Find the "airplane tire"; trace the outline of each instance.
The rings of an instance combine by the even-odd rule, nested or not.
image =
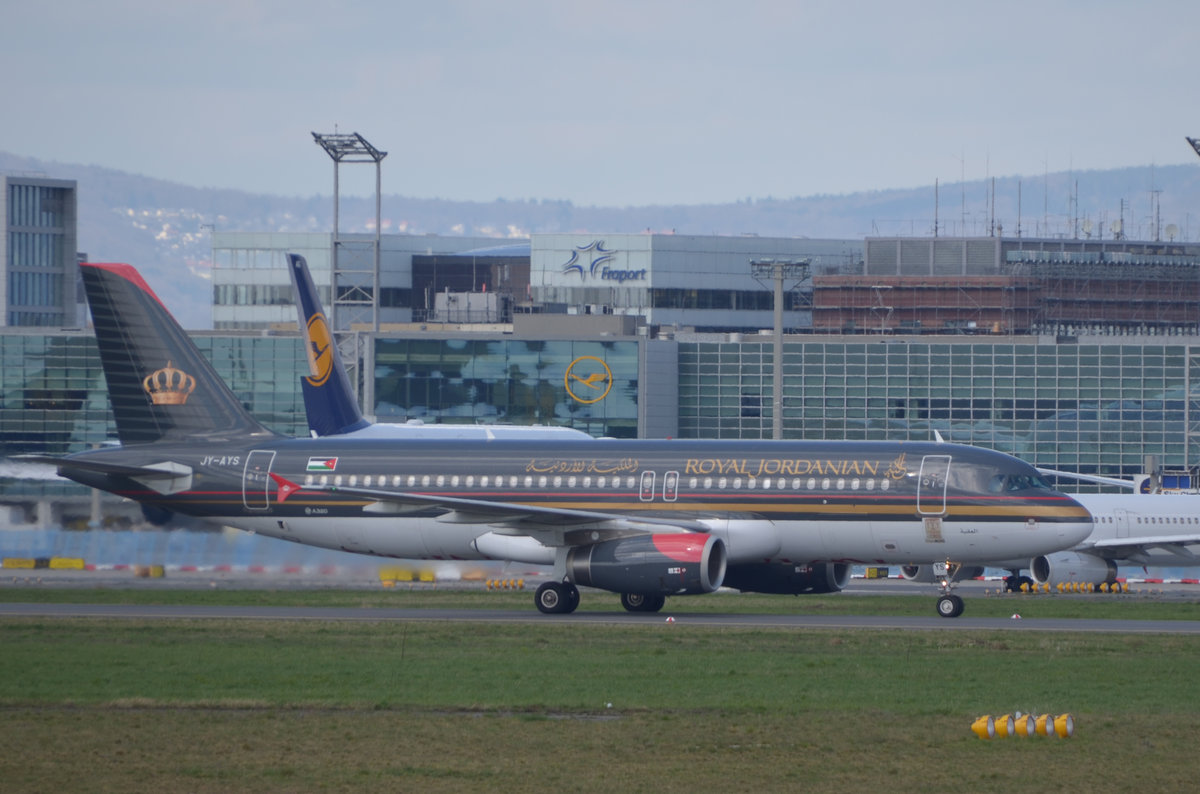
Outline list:
[[[578,588],[573,584],[566,584],[565,586],[568,602],[567,607],[564,611],[569,614],[574,612],[579,605],[581,598]]]
[[[629,612],[659,612],[665,604],[665,596],[658,594],[625,593],[621,595],[621,604]]]
[[[939,598],[936,605],[937,611],[940,616],[948,618],[955,618],[960,616],[964,610],[964,604],[962,598],[953,594],[949,594]]]
[[[565,586],[557,582],[546,582],[539,586],[535,594],[535,602],[538,609],[545,614],[560,614],[573,611],[573,604],[577,605],[577,600],[573,602]]]
[[[651,597],[640,593],[621,593],[620,600],[622,606],[626,611],[635,612],[640,612],[647,611],[647,603]]]

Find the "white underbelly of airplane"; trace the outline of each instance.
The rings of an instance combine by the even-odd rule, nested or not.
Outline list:
[[[819,521],[777,522],[739,519],[706,521],[712,533],[725,541],[730,564],[769,561],[831,561],[870,564],[916,564],[946,561],[981,563],[1012,556],[1025,559],[1067,548],[1090,530],[1090,524],[1040,524],[1023,521],[979,522],[945,520],[938,516],[902,521]],[[496,530],[485,524],[452,524],[426,518],[378,517],[297,517],[282,519],[264,516],[239,518],[228,525],[265,535],[321,547],[381,556],[414,559],[496,559],[495,549],[479,549],[475,540]]]
[[[998,556],[1040,554],[1065,548],[1078,533],[1088,531],[1083,524],[1039,525],[1024,521],[998,522],[962,522],[930,517],[900,522],[834,521],[773,522],[742,520],[714,523],[713,533],[726,541],[730,563],[766,561],[829,561],[892,564],[946,561],[985,562]]]
[[[980,563],[1011,556],[1028,559],[1032,550],[1039,549],[1034,555],[1060,550],[1073,544],[1074,539],[1090,531],[1090,523],[1062,523],[1048,524],[1025,520],[993,522],[957,521],[935,516],[927,516],[913,521],[872,523],[873,550],[877,557],[864,560],[886,564],[936,562],[950,560],[957,562]]]

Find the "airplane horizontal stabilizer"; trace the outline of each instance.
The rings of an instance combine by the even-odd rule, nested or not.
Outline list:
[[[193,471],[189,466],[169,461],[146,465],[135,466],[83,458],[58,458],[50,456],[24,455],[15,458],[24,462],[50,464],[56,467],[60,475],[69,477],[69,471],[85,472],[130,478],[161,494],[167,495],[189,490],[191,486]]]

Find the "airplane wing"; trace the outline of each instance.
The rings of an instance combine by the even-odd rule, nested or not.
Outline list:
[[[1194,564],[1200,563],[1200,556],[1187,547],[1200,544],[1200,533],[1189,535],[1175,535],[1141,536],[1105,539],[1083,544],[1077,548],[1084,551],[1093,550],[1111,558],[1121,560],[1125,559],[1137,561],[1139,554],[1144,554],[1155,550],[1164,551],[1179,557],[1181,564],[1187,563]]]
[[[1067,479],[1071,479],[1124,488],[1132,491],[1137,488],[1137,484],[1133,480],[1109,477],[1098,475],[1069,472],[1038,467],[1038,472],[1045,475]]]
[[[486,524],[498,527],[508,534],[533,536],[547,546],[576,545],[630,535],[649,533],[709,533],[712,529],[702,522],[683,518],[667,518],[504,502],[438,495],[399,493],[368,488],[334,486],[298,485],[273,472],[270,477],[278,484],[277,499],[281,503],[297,492],[333,492],[365,498],[371,502],[362,509],[368,513],[401,515],[433,509],[444,511],[436,520],[446,523]]]

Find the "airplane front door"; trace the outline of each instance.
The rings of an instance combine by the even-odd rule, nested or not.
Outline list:
[[[945,514],[948,473],[952,457],[945,455],[928,455],[923,457],[918,481],[917,504],[919,514],[926,516],[941,516]]]
[[[243,477],[243,503],[247,510],[265,510],[269,508],[270,487],[271,481],[269,477],[270,470],[276,453],[271,450],[254,450],[249,453],[245,465]]]

